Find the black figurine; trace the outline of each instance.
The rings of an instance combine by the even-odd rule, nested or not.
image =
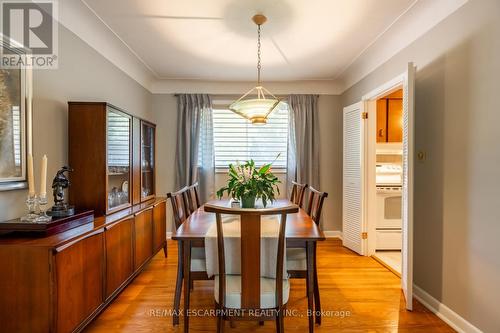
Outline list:
[[[64,173],[73,171],[73,169],[67,166],[63,166],[56,174],[53,180],[52,185],[54,201],[54,206],[47,213],[52,216],[57,217],[64,217],[74,215],[74,207],[68,205],[65,201],[65,189],[71,185],[69,180]]]

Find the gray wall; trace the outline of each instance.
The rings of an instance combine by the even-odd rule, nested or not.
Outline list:
[[[48,185],[50,185],[54,174],[59,168],[67,163],[67,102],[71,100],[88,101],[105,101],[109,102],[147,119],[151,119],[151,94],[146,90],[64,27],[59,26],[59,70],[34,70],[33,75],[33,115],[34,119],[33,134],[33,148],[35,167],[35,176],[38,192],[40,159],[46,153],[48,157]],[[25,209],[24,201],[27,194],[25,189],[16,191],[0,192],[0,220],[15,218],[25,214]]]
[[[157,150],[156,153],[157,159],[156,163],[157,167],[156,177],[157,195],[165,195],[169,192],[175,191],[175,161],[177,133],[177,98],[172,94],[152,94],[152,112],[153,122],[157,124],[156,131]],[[172,231],[172,216],[170,203],[168,204],[167,221],[167,231]]]
[[[321,95],[319,99],[320,163],[321,172],[320,179],[321,190],[329,192],[329,197],[325,200],[323,215],[323,226],[325,230],[333,230],[337,231],[341,229],[341,203],[342,159],[342,115],[340,111],[340,97],[331,95]],[[162,195],[175,190],[175,160],[177,116],[177,100],[173,94],[154,94],[152,100],[153,120],[157,125],[157,140],[158,144],[157,159],[157,193]],[[172,216],[168,213],[168,230],[172,229]],[[220,184],[223,180],[224,175],[218,175],[215,183]]]
[[[500,243],[497,238],[500,233],[500,181],[499,172],[500,160],[498,114],[498,104],[500,68],[500,2],[496,0],[470,0],[467,4],[369,75],[342,95],[342,105],[346,106],[360,100],[361,96],[404,71],[408,62],[413,61],[417,65],[416,86],[416,149],[427,152],[427,160],[415,164],[415,204],[414,275],[415,283],[454,311],[485,332],[499,332],[498,303],[500,296]]]
[[[319,116],[320,152],[320,190],[328,192],[329,196],[325,200],[322,215],[322,226],[324,231],[341,231],[342,227],[342,162],[343,140],[343,128],[340,96],[330,95],[321,95],[318,102]]]

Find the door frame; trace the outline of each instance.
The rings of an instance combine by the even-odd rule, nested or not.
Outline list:
[[[406,72],[399,75],[362,96],[362,100],[365,110],[368,114],[368,123],[366,127],[366,140],[365,179],[366,217],[366,229],[369,235],[366,250],[366,256],[374,255],[376,250],[376,217],[377,212],[376,177],[375,173],[376,169],[376,130],[377,108],[377,99],[387,95],[399,89],[402,89],[406,78]]]
[[[367,138],[374,138],[368,141],[368,149],[365,167],[367,168],[366,187],[366,208],[368,216],[372,217],[376,216],[376,181],[375,177],[376,161],[376,100],[381,97],[390,93],[398,89],[403,88],[403,94],[406,93],[408,129],[406,144],[403,138],[403,150],[407,152],[406,188],[408,192],[406,195],[407,201],[406,211],[402,210],[402,216],[407,215],[407,229],[402,229],[402,249],[401,254],[402,258],[401,287],[405,295],[406,301],[406,309],[412,311],[413,287],[413,208],[414,200],[413,187],[414,181],[413,156],[415,148],[414,133],[414,119],[415,115],[414,98],[414,84],[415,66],[410,62],[406,71],[366,94],[361,98],[365,106],[365,110],[368,114]],[[374,254],[376,247],[376,219],[367,219],[367,226],[369,234],[368,240],[368,255]],[[401,228],[405,228],[404,220]],[[403,111],[403,119],[406,114]],[[406,193],[402,193],[403,199]],[[402,252],[406,247],[406,253]]]

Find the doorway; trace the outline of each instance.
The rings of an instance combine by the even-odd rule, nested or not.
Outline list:
[[[376,133],[370,133],[367,139],[376,142],[368,146],[371,148],[375,147],[375,166],[371,165],[371,168],[375,167],[375,184],[376,198],[374,215],[368,215],[368,226],[372,228],[371,224],[375,224],[375,231],[372,235],[375,239],[375,249],[369,249],[373,258],[385,266],[399,277],[401,276],[402,259],[401,255],[402,241],[402,174],[403,138],[403,88],[401,84],[396,90],[376,99]]]
[[[414,144],[414,85],[415,67],[410,62],[406,71],[397,77],[363,96],[362,101],[344,108],[343,208],[343,245],[364,256],[377,256],[377,248],[381,251],[394,251],[394,257],[401,258],[399,267],[394,270],[400,272],[402,289],[406,300],[406,309],[412,310],[413,288],[413,166]],[[391,97],[402,96],[400,102],[400,117],[391,117],[392,113],[386,104],[384,113],[377,117],[377,104],[382,104],[381,99],[388,103]],[[387,171],[386,178],[399,176],[401,186],[397,186],[395,181],[379,185],[391,185],[377,188],[377,165],[381,165],[383,170],[379,166],[379,171]],[[377,226],[377,213],[385,213],[378,219],[383,222]],[[384,124],[383,128],[377,127],[377,118],[379,125]],[[387,264],[390,258],[386,258],[383,262]],[[403,132],[396,130],[399,126]],[[383,209],[376,207],[384,205]]]

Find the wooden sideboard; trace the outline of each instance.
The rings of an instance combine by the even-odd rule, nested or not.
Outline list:
[[[92,222],[49,237],[36,238],[10,234],[0,236],[0,323],[2,332],[53,333],[79,332],[112,301],[133,279],[159,250],[164,249],[166,256],[166,198],[157,198],[131,207],[109,215],[98,217]]]

